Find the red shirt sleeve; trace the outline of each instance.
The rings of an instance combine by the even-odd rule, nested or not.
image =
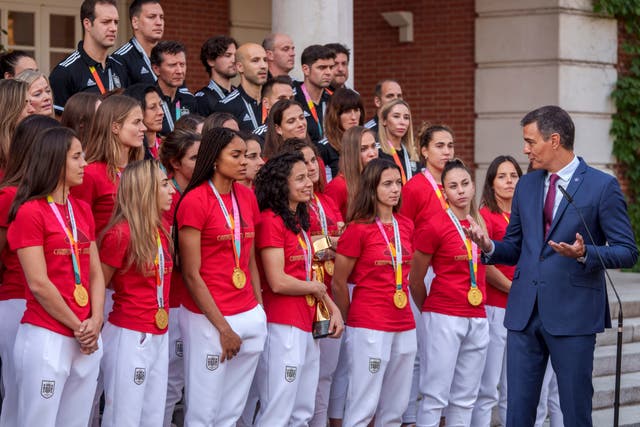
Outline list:
[[[8,214],[16,194],[16,187],[4,187],[0,192],[0,228],[8,228],[9,225],[8,220]]]
[[[357,258],[361,256],[362,250],[361,239],[362,233],[360,229],[362,224],[353,223],[348,224],[342,235],[340,237],[338,241],[337,252],[342,255],[353,258]]]
[[[262,211],[261,218],[256,236],[256,247],[260,249],[269,247],[284,248],[285,244],[285,230],[286,228],[282,219],[270,210]]]
[[[102,239],[99,250],[100,258],[101,262],[117,269],[123,268],[130,239],[128,227],[123,227],[120,223],[115,226],[110,228],[105,234]]]
[[[208,215],[206,208],[207,204],[203,203],[203,201],[199,200],[198,194],[194,189],[185,195],[176,213],[177,224],[179,229],[186,227],[191,227],[196,229],[202,231],[205,225]]]
[[[414,249],[427,254],[434,254],[438,249],[440,240],[438,232],[438,228],[434,226],[433,222],[429,222],[425,224],[415,233],[415,237],[413,243]]]
[[[16,217],[9,227],[7,236],[8,242],[12,250],[16,251],[22,248],[36,246],[44,246],[44,221],[40,211],[37,207],[36,203],[31,203],[27,202],[21,206],[18,210]]]

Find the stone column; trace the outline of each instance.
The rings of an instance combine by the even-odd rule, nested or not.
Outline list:
[[[296,58],[295,67],[291,74],[295,79],[303,79],[300,62],[300,56],[305,47],[314,44],[322,44],[338,42],[347,46],[351,51],[348,86],[353,87],[354,76],[353,27],[353,0],[272,0],[272,32],[280,32],[288,34],[294,42],[296,50]]]
[[[528,162],[522,153],[523,143],[519,121],[528,111],[547,104],[556,104],[568,111],[576,125],[575,152],[593,166],[610,171],[612,161],[612,139],[609,134],[614,106],[609,97],[617,78],[617,29],[616,20],[594,15],[590,0],[533,0],[515,2],[511,0],[476,0],[476,29],[475,52],[477,66],[475,88],[475,160],[478,165],[477,187],[481,188],[488,165],[494,157],[500,154],[517,154],[517,158],[525,168]]]

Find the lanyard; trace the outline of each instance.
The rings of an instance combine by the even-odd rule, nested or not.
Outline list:
[[[164,308],[164,299],[163,294],[165,274],[165,258],[162,243],[160,238],[160,234],[158,231],[156,235],[156,239],[158,250],[154,262],[156,277],[157,302],[159,308]]]
[[[249,116],[252,123],[253,128],[255,129],[259,126],[258,125],[252,106],[240,95],[245,106]]]
[[[457,217],[455,216],[450,208],[448,208],[447,212],[450,218],[454,224],[467,250],[467,256],[469,264],[470,272],[471,288],[477,288],[476,278],[478,261],[478,248],[476,243],[471,241],[467,239],[465,235],[461,225]]]
[[[172,178],[172,182],[174,186],[174,187],[179,194],[182,194],[182,190],[180,186],[175,178],[175,177]]]
[[[393,216],[392,219],[394,238],[394,245],[391,244],[384,229],[383,225],[380,219],[376,216],[376,223],[383,237],[386,244],[390,251],[392,264],[395,274],[395,281],[397,291],[402,289],[402,248],[397,220]]]
[[[407,151],[406,147],[403,147],[404,160],[406,167],[406,175],[405,172],[405,168],[402,164],[400,160],[396,150],[393,145],[389,140],[388,144],[393,158],[395,163],[400,169],[402,177],[402,183],[406,184],[407,180],[412,178],[412,173],[410,161]]]
[[[91,73],[99,89],[101,94],[103,95],[107,92],[99,75],[96,70],[95,66],[89,66],[90,73]],[[109,80],[109,90],[113,90],[113,81],[112,72],[110,68],[106,71],[108,72]]]
[[[234,239],[234,243],[233,248],[236,267],[239,267],[239,260],[241,252],[241,235],[240,231],[241,225],[239,211],[237,201],[232,189],[231,192],[233,219],[230,215],[219,193],[213,184],[211,180],[208,180],[209,184],[217,199],[227,224],[233,233]]]
[[[65,224],[56,205],[55,204],[51,195],[47,196],[47,201],[57,220],[67,236],[70,244],[72,262],[75,280],[76,285],[81,285],[81,275],[79,261],[80,253],[77,241],[77,227],[72,206],[70,200],[67,200],[67,208],[71,227],[71,231]]]
[[[148,69],[154,80],[155,81],[157,81],[157,77],[153,71],[153,69],[151,65],[150,60],[146,53],[138,41],[134,36],[131,40],[132,44],[141,55]]]
[[[263,103],[261,103],[261,113],[262,115],[261,120],[261,124],[263,124],[265,123],[268,116],[268,112],[265,104]]]
[[[431,173],[429,172],[428,168],[425,168],[423,172],[424,176],[428,180],[440,202],[441,206],[444,210],[448,209],[448,205],[439,187]]]
[[[299,243],[302,248],[305,262],[306,281],[311,281],[311,276],[312,256],[313,258],[312,249],[308,237],[305,231],[301,228],[302,237],[303,235],[304,240],[300,238],[299,233],[297,237]]]
[[[328,228],[326,214],[324,209],[317,195],[314,194],[315,206],[314,206],[313,202],[309,202],[311,207],[316,214],[318,216],[322,231],[322,234],[328,236]]]
[[[304,83],[301,85],[301,89],[305,98],[305,102],[306,102],[311,114],[315,121],[318,127],[320,137],[324,136],[321,124],[318,115],[315,105],[308,92]]]

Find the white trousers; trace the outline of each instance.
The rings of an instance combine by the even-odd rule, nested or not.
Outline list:
[[[18,417],[16,427],[86,427],[89,422],[92,400],[95,392],[102,350],[102,341],[97,342],[100,348],[90,356],[81,353],[79,344],[75,338],[65,336],[31,324],[21,324],[18,329],[13,353],[18,395]]]
[[[105,404],[101,427],[157,427],[162,425],[164,414],[160,409],[165,407],[168,361],[168,337],[166,333],[158,335],[136,331],[120,327],[107,322],[103,330],[105,349],[102,365],[105,393]]]
[[[311,332],[306,332],[293,326],[273,323],[268,323],[268,333],[265,349],[260,359],[260,363],[257,375],[258,383],[260,406],[255,425],[266,427],[307,426],[314,413],[314,405],[319,373],[319,343],[312,338]]]
[[[176,404],[181,400],[184,384],[184,371],[183,342],[179,319],[179,312],[184,309],[180,307],[171,308],[171,314],[169,318],[168,333],[168,377],[164,419],[164,427],[171,427],[173,414]]]
[[[341,346],[339,352],[338,363],[333,375],[333,379],[331,385],[327,413],[329,419],[343,419],[348,383],[348,364],[346,346],[344,336],[346,336],[346,327],[341,342]],[[354,284],[348,283],[349,300],[352,299],[353,290],[355,286]]]
[[[326,427],[328,406],[330,396],[331,386],[336,369],[338,364],[340,351],[342,342],[342,336],[340,339],[328,338],[318,339],[320,352],[319,371],[319,377],[315,400],[315,404],[314,415],[309,425],[312,427]]]
[[[477,397],[489,341],[489,330],[487,318],[469,318],[453,316],[430,312],[424,312],[422,316],[425,327],[425,334],[422,345],[420,391],[423,396],[417,415],[417,427],[438,427],[444,407],[446,409],[446,425],[465,427],[470,425],[472,410]]]
[[[482,376],[478,397],[473,410],[471,422],[471,427],[489,427],[491,423],[492,410],[500,400],[500,395],[503,394],[506,388],[506,358],[505,356],[507,331],[503,324],[505,312],[504,308],[486,305],[487,320],[489,327],[489,342],[484,370]],[[501,421],[504,425],[506,419],[502,417]]]
[[[415,329],[402,332],[386,332],[367,329],[349,327],[346,339],[349,371],[347,395],[343,427],[366,427],[375,416],[375,427],[400,426],[402,422],[402,415],[408,405],[412,380],[413,364],[417,350],[416,333]]]
[[[16,336],[20,322],[26,307],[26,299],[10,299],[0,301],[0,337],[0,358],[2,362],[2,384],[4,395],[3,394],[2,410],[0,417],[0,427],[15,427],[18,423],[17,418],[18,416],[17,387],[13,354]]]
[[[266,336],[266,317],[262,306],[258,305],[249,311],[225,317],[234,332],[241,338],[242,342],[239,353],[231,359],[220,362],[222,350],[218,331],[204,315],[194,313],[185,308],[180,313],[180,322],[182,326],[184,346],[185,378],[185,427],[234,427],[243,411],[260,356],[263,350]]]

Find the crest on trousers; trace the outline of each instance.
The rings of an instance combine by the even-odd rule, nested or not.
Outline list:
[[[374,374],[378,372],[380,368],[381,363],[381,359],[377,358],[369,358],[369,371]]]
[[[206,360],[206,368],[211,371],[212,371],[216,370],[219,366],[219,355],[214,355],[208,354]]]
[[[181,340],[176,340],[175,345],[175,355],[178,357],[183,357],[183,341]]]
[[[140,385],[145,381],[146,373],[146,369],[144,368],[135,368],[134,375],[134,382],[136,385]]]
[[[295,381],[297,373],[297,367],[293,366],[285,366],[285,380],[290,383],[294,381]]]
[[[41,396],[46,399],[53,397],[55,389],[55,381],[47,380],[42,380],[41,387]]]

